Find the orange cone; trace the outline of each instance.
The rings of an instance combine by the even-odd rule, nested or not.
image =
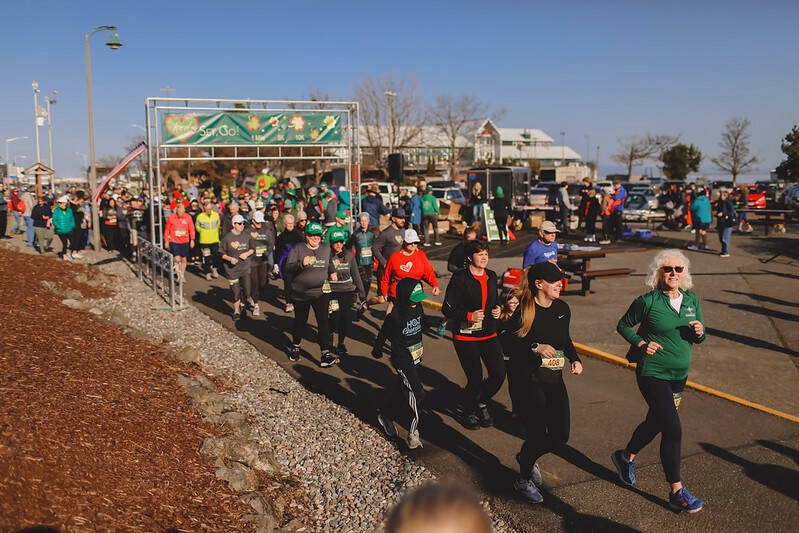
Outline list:
[[[509,241],[513,241],[517,239],[516,238],[510,227],[508,229],[507,227],[508,239]]]

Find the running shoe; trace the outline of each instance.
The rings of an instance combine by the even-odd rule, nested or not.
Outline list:
[[[255,304],[252,308],[252,315],[254,316],[258,316],[260,315],[260,311],[259,304]]]
[[[205,274],[205,278],[207,281],[211,281],[212,279],[212,274],[209,272]]]
[[[233,320],[235,321],[240,319],[241,318],[241,314],[240,311],[234,311],[233,316]]]
[[[361,320],[365,312],[368,308],[368,303],[367,301],[363,301],[359,306],[356,311],[356,320]]]
[[[515,490],[518,492],[528,500],[533,503],[543,503],[543,497],[538,488],[532,480],[526,479],[516,479],[513,485]]]
[[[719,258],[720,257],[722,258],[726,258],[730,257],[730,254],[720,254]]]
[[[485,427],[489,427],[493,424],[493,420],[488,410],[486,405],[480,405],[478,409],[478,413],[480,426]]]
[[[287,303],[285,306],[285,311],[286,313],[290,313],[294,311],[294,308],[293,303]]]
[[[623,451],[624,450],[617,450],[611,454],[611,459],[617,470],[620,479],[624,484],[632,486],[636,483],[634,472],[634,461],[627,460]]]
[[[530,478],[535,485],[539,486],[542,484],[543,480],[541,472],[536,462],[534,463],[531,478]],[[521,465],[521,452],[516,454],[516,458],[517,462]]]
[[[698,246],[694,245],[689,245],[687,248],[687,249],[692,250],[699,250],[700,248]]]
[[[288,357],[290,361],[294,362],[299,361],[300,357],[300,354],[301,350],[300,345],[292,345],[288,353]]]
[[[427,242],[426,241],[423,245],[424,247],[428,247],[432,245],[431,244]]]
[[[704,506],[704,502],[692,496],[684,486],[677,492],[669,496],[669,502],[670,506],[673,510],[680,511],[685,511],[692,514],[700,511]]]
[[[481,420],[480,416],[477,411],[472,411],[464,414],[462,424],[468,429],[477,429],[481,424]]]
[[[326,350],[322,352],[320,366],[326,368],[334,365],[339,362],[337,357]]]
[[[599,244],[604,245],[610,244],[611,242],[610,240],[604,239],[599,241]]]
[[[443,243],[438,241],[435,241],[434,244],[435,246],[439,246],[443,245]]]
[[[409,449],[413,450],[423,446],[419,436],[418,430],[411,432],[409,432],[407,440],[407,444]]]
[[[377,420],[381,428],[386,435],[390,438],[398,438],[398,434],[395,426],[392,420],[382,413],[383,412],[378,411],[377,416]]]

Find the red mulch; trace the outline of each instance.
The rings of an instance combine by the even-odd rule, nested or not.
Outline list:
[[[175,380],[177,373],[187,368],[168,360],[155,345],[127,337],[119,327],[93,318],[87,312],[70,309],[60,303],[62,297],[40,286],[43,279],[54,281],[60,289],[77,288],[87,297],[105,297],[104,290],[75,282],[74,275],[88,272],[80,265],[0,249],[0,407],[0,531],[36,526],[50,526],[68,531],[163,531],[172,528],[182,531],[250,531],[254,527],[241,518],[252,511],[238,500],[227,484],[214,478],[214,467],[197,452],[204,437],[221,434],[221,430],[201,419]]]

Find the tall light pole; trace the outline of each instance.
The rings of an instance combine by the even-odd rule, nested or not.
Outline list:
[[[601,146],[597,145],[596,150],[596,164],[597,180],[599,177],[599,169],[598,171],[599,165],[599,159],[600,147]]]
[[[6,175],[7,179],[10,175],[11,162],[9,154],[9,143],[19,140],[28,139],[28,136],[20,136],[16,137],[5,139],[6,147],[6,158],[5,158],[7,170]]]
[[[394,153],[395,149],[394,144],[395,140],[394,135],[395,131],[394,126],[394,113],[393,98],[397,96],[397,93],[392,91],[384,91],[384,93],[387,97],[389,109],[389,113],[390,127],[389,133],[390,153]]]
[[[108,40],[105,44],[114,51],[123,45],[119,40],[116,26],[98,26],[89,33],[85,34],[85,45],[87,88],[90,155],[91,163],[89,177],[90,195],[92,195],[92,240],[95,250],[99,249],[100,245],[99,222],[99,205],[93,198],[93,194],[97,187],[97,179],[95,153],[91,79],[89,40],[91,36],[99,31],[103,31],[108,30],[112,32]]]
[[[560,134],[562,138],[562,154],[561,165],[562,167],[565,163],[565,136],[566,132],[560,132]]]
[[[34,99],[34,110],[35,128],[36,150],[36,163],[40,162],[40,156],[39,133],[39,118],[38,93],[40,92],[38,83],[34,80],[32,84]]]
[[[49,144],[49,165],[51,169],[55,170],[54,160],[52,126],[52,119],[51,104],[57,103],[57,100],[53,96],[59,93],[54,89],[51,94],[45,98],[47,105],[48,136]],[[51,176],[51,187],[54,194],[55,188],[55,171]]]

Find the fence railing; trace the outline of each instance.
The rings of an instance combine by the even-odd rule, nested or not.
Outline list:
[[[139,233],[137,237],[136,252],[136,261],[139,279],[147,284],[169,304],[171,309],[174,310],[183,305],[183,280],[178,277],[178,264],[170,252],[152,243]]]

